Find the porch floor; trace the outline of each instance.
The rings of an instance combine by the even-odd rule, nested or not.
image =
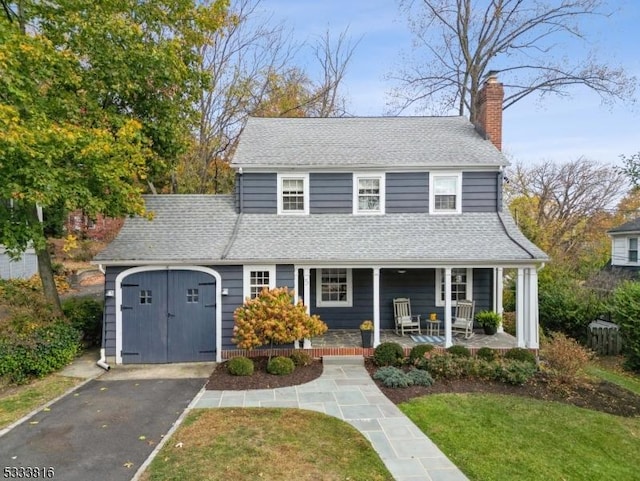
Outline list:
[[[494,335],[485,335],[482,331],[474,332],[474,336],[467,340],[459,336],[453,336],[452,340],[454,345],[458,344],[471,348],[489,347],[495,349],[509,349],[517,346],[516,338],[506,333],[498,333]],[[361,336],[359,330],[341,330],[336,329],[327,331],[323,336],[312,338],[311,343],[313,348],[334,347],[361,347]],[[395,330],[380,330],[380,342],[396,342],[405,347],[411,348],[419,344],[421,344],[413,341],[408,333],[404,336],[396,335]]]

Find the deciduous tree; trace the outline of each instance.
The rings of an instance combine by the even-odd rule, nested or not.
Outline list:
[[[531,94],[568,96],[571,87],[581,85],[597,93],[605,100],[632,98],[637,83],[635,78],[627,75],[622,68],[598,60],[588,45],[582,26],[609,15],[604,1],[597,0],[400,0],[400,5],[408,15],[410,27],[415,37],[415,58],[404,59],[402,64],[407,66],[391,77],[401,83],[393,93],[398,108],[402,109],[412,105],[433,110],[448,111],[455,110],[460,115],[468,114],[471,121],[475,121],[475,105],[477,94],[483,80],[491,70],[498,71],[505,90],[503,107],[507,108]],[[573,49],[570,56],[565,53],[567,48]]]

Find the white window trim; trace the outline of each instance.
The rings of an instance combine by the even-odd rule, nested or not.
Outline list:
[[[269,271],[269,289],[274,289],[276,286],[276,265],[244,265],[243,268],[243,301],[250,297],[251,288],[250,281],[251,271]]]
[[[626,238],[626,263],[629,265],[637,265],[640,261],[640,236],[630,236]],[[632,239],[637,239],[636,247],[637,257],[637,261],[630,260],[631,242]]]
[[[384,215],[385,211],[386,197],[386,177],[385,173],[375,172],[359,172],[353,174],[353,200],[352,202],[354,215]],[[359,210],[359,189],[358,184],[359,180],[365,178],[375,178],[380,180],[380,189],[379,193],[380,199],[380,207],[378,211],[364,210]]]
[[[441,307],[445,305],[445,303],[442,299],[442,290],[441,286],[443,279],[444,272],[444,268],[436,268],[435,285],[435,306]],[[467,274],[467,294],[468,300],[473,300],[473,268],[466,268]],[[457,305],[456,301],[452,301],[452,306]]]
[[[310,197],[309,192],[309,173],[277,173],[277,211],[279,215],[309,215],[309,201]],[[303,211],[283,211],[283,193],[282,184],[284,179],[290,179],[303,180],[303,187],[304,209]]]
[[[322,268],[316,268],[316,307],[353,307],[353,288],[352,269],[348,268],[346,269],[347,279],[347,301],[322,301],[322,287],[321,283],[322,279]],[[334,268],[343,268],[341,267],[333,267]],[[328,270],[332,267],[327,267]]]
[[[429,213],[434,215],[453,214],[462,214],[462,172],[438,172],[429,172]],[[434,182],[437,177],[457,177],[456,194],[456,209],[444,210],[435,210],[435,195]]]

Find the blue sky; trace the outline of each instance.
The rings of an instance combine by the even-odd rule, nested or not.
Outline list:
[[[603,163],[619,163],[619,154],[629,155],[640,151],[640,105],[632,106],[618,103],[611,106],[603,105],[598,95],[576,87],[568,99],[550,98],[540,101],[534,96],[511,107],[504,112],[503,138],[504,152],[512,162],[535,163],[547,160],[566,162],[582,156]],[[347,73],[343,92],[349,100],[349,113],[363,116],[384,115],[388,99],[387,93],[393,85],[384,79],[385,75],[397,68],[400,55],[411,50],[411,34],[395,0],[261,0],[261,9],[273,15],[272,21],[281,22],[293,30],[294,38],[299,41],[312,40],[322,35],[328,27],[335,37],[348,26],[350,36],[355,40],[360,39]],[[609,3],[619,11],[611,17],[598,19],[584,29],[596,49],[600,60],[609,60],[616,65],[624,65],[630,75],[640,76],[640,3],[635,0],[620,0]],[[304,64],[306,60],[303,50],[298,60]]]

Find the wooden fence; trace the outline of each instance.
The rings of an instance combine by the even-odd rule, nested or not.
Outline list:
[[[598,320],[590,323],[587,332],[587,346],[600,355],[616,355],[620,353],[622,348],[622,338],[620,334],[619,327],[615,324],[610,322]]]

